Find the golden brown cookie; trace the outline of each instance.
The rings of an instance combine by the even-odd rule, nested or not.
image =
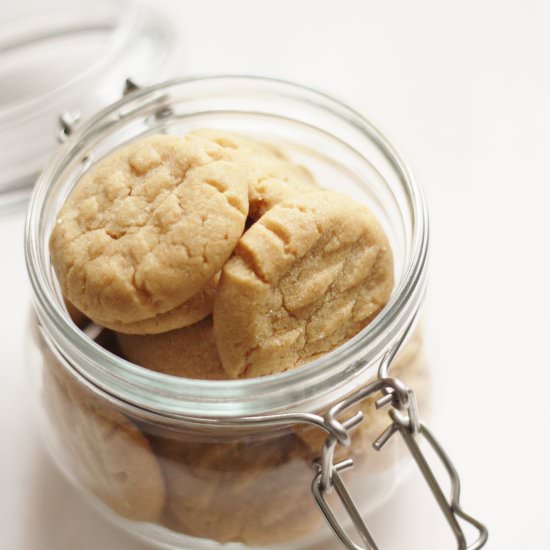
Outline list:
[[[401,380],[409,387],[414,390],[421,418],[425,419],[429,417],[431,410],[430,393],[431,395],[431,379],[429,367],[424,350],[423,339],[423,331],[422,326],[419,326],[397,355],[389,372],[389,376],[397,378]]]
[[[164,313],[161,313],[152,318],[131,323],[113,322],[109,322],[102,319],[96,318],[96,322],[100,325],[121,333],[132,335],[153,335],[162,333],[191,325],[200,321],[211,314],[212,310],[215,293],[219,279],[219,272],[208,282],[204,288],[181,305]]]
[[[303,167],[287,161],[272,160],[258,161],[252,159],[248,166],[248,170],[250,178],[249,191],[249,217],[255,221],[276,205],[295,196],[319,191],[320,189],[309,172]]]
[[[82,177],[60,211],[50,239],[51,258],[64,294],[75,306],[94,321],[99,320],[108,325],[134,323],[151,319],[177,308],[202,290],[227,260],[243,230],[248,211],[248,172],[235,160],[224,160],[223,148],[199,136],[182,138],[162,135],[145,138],[127,145],[104,158]]]
[[[179,329],[161,334],[151,335],[136,335],[118,334],[117,338],[120,350],[123,356],[135,363],[149,369],[171,375],[196,379],[215,380],[227,379],[228,377],[221,365],[215,344],[211,317],[207,317],[198,323]]]
[[[285,543],[299,538],[312,531],[322,520],[313,500],[310,487],[313,472],[302,443],[293,436],[284,434],[267,440],[258,440],[252,437],[223,442],[192,440],[154,439],[153,445],[163,469],[168,491],[165,521],[169,528],[192,536],[223,542],[239,542],[250,545]]]
[[[331,350],[364,328],[388,301],[393,285],[393,264],[390,246],[380,225],[367,208],[338,193],[326,191],[296,197],[272,208],[243,235],[236,248],[233,257],[225,264],[216,295],[213,312],[216,343],[224,369],[231,377],[253,377],[285,371],[306,362],[312,357]]]
[[[217,129],[203,128],[190,131],[189,135],[203,138],[215,143],[226,150],[228,150],[260,159],[263,158],[284,160],[288,160],[282,151],[277,147],[270,143],[254,139],[235,133]]]
[[[133,423],[106,403],[93,397],[66,373],[52,353],[44,350],[45,363],[43,374],[43,395],[46,408],[59,446],[56,450],[58,457],[75,480],[120,516],[134,521],[158,521],[165,503],[165,485],[159,465],[146,438]]]
[[[224,148],[228,158],[234,158],[245,164],[250,177],[249,184],[249,216],[252,220],[256,220],[275,205],[297,194],[303,194],[320,190],[312,175],[305,167],[294,163],[288,160],[282,151],[273,145],[234,134],[217,130],[201,129],[191,133],[210,140]]]

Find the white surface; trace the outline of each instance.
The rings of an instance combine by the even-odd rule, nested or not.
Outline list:
[[[550,382],[547,348],[550,268],[548,257],[550,187],[548,161],[550,146],[550,3],[532,1],[500,2],[428,2],[300,1],[154,1],[179,19],[188,44],[186,73],[241,72],[281,76],[322,88],[356,105],[381,126],[398,145],[427,191],[432,219],[431,283],[427,306],[428,351],[435,370],[436,418],[431,422],[462,474],[464,506],[490,526],[492,549],[544,548],[547,544],[547,512],[550,508],[548,422],[550,415],[547,387]],[[0,519],[1,547],[11,550],[145,550],[97,517],[59,476],[44,453],[32,423],[27,400],[23,366],[25,321],[29,296],[22,251],[22,220],[11,218],[0,222],[1,284],[4,293],[0,331],[2,338],[0,377]],[[371,520],[383,549],[453,548],[445,526],[418,479],[414,478]]]

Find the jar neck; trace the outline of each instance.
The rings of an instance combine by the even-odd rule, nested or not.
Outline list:
[[[37,316],[51,346],[55,347],[66,363],[98,390],[116,399],[159,415],[214,420],[267,415],[281,411],[306,412],[318,411],[335,402],[375,376],[377,363],[385,352],[396,344],[419,311],[425,290],[428,229],[425,202],[407,167],[387,139],[363,116],[338,101],[316,91],[287,82],[251,77],[209,77],[174,81],[142,90],[102,111],[81,127],[60,150],[40,176],[31,200],[26,224],[25,253]],[[316,137],[320,132],[327,148],[345,145],[357,161],[374,167],[373,174],[381,175],[377,188],[386,200],[395,199],[395,216],[403,225],[395,234],[400,235],[401,267],[392,297],[380,314],[360,333],[330,353],[304,366],[281,374],[246,380],[216,381],[189,380],[147,370],[126,361],[104,349],[77,328],[66,313],[49,259],[48,238],[55,215],[90,156],[104,154],[112,144],[112,139],[124,124],[134,127],[137,120],[149,121],[148,133],[167,125],[166,117],[158,121],[159,127],[151,126],[153,108],[159,109],[159,96],[163,109],[170,108],[176,120],[179,108],[198,113],[197,97],[216,100],[225,113],[235,105],[235,113],[242,113],[242,103],[253,103],[249,112],[257,116],[260,103],[262,117],[269,108],[269,116],[286,124],[291,117],[295,133],[298,127],[310,132],[315,120]]]

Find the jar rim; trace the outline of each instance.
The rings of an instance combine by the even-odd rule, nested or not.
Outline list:
[[[58,350],[81,375],[98,389],[123,402],[161,415],[193,418],[220,419],[259,416],[290,408],[308,412],[315,398],[315,410],[322,404],[318,397],[340,388],[343,396],[350,386],[343,383],[356,381],[367,372],[372,375],[375,361],[395,343],[417,313],[424,295],[429,231],[425,198],[406,164],[388,139],[366,118],[356,110],[328,94],[309,87],[284,80],[252,75],[212,75],[174,79],[139,90],[100,111],[80,127],[60,149],[40,175],[31,198],[25,228],[25,257],[38,318],[54,342],[61,334],[70,350]],[[102,122],[130,105],[176,86],[192,85],[194,83],[219,85],[233,83],[292,95],[315,103],[316,108],[325,109],[339,116],[371,141],[395,171],[410,204],[412,223],[410,251],[401,281],[395,288],[388,303],[368,326],[333,351],[299,368],[282,373],[257,378],[219,381],[187,379],[144,369],[117,356],[97,344],[74,325],[46,282],[46,267],[41,260],[40,243],[40,221],[45,203],[57,170],[85,139],[102,129]]]

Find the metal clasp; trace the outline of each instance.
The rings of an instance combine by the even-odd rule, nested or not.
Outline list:
[[[373,448],[380,452],[395,433],[401,434],[409,451],[414,459],[452,530],[459,550],[478,550],[486,544],[488,537],[488,530],[483,524],[463,511],[460,504],[460,480],[457,472],[450,459],[432,434],[420,420],[414,392],[399,380],[388,376],[389,367],[401,343],[384,357],[380,366],[378,379],[357,392],[332,408],[325,416],[325,425],[329,434],[324,445],[320,459],[316,463],[316,473],[312,485],[312,492],[319,507],[336,535],[348,550],[379,550],[375,540],[352,497],[346,487],[341,476],[342,471],[352,468],[353,460],[349,458],[334,464],[334,453],[337,445],[349,446],[351,442],[350,432],[363,421],[363,413],[357,412],[350,418],[341,422],[337,419],[341,414],[370,396],[381,393],[381,397],[375,402],[376,409],[391,405],[389,415],[392,421],[388,427],[373,443]],[[418,436],[423,437],[441,461],[450,478],[451,486],[451,494],[449,500],[445,495],[418,443]],[[365,546],[360,546],[355,543],[337,518],[325,496],[334,489]],[[478,533],[477,538],[469,545],[458,518],[474,527]]]
[[[58,135],[58,140],[61,144],[65,143],[81,121],[83,115],[78,111],[65,111],[58,117],[60,129]],[[133,92],[142,89],[132,78],[126,78],[121,95],[126,96]]]
[[[58,134],[58,141],[61,143],[65,143],[74,130],[81,119],[81,113],[77,111],[72,112],[66,111],[61,115],[59,116],[59,120],[60,130]]]
[[[83,115],[78,111],[66,111],[58,117],[60,128],[57,138],[60,143],[65,143],[81,121]],[[158,121],[162,121],[170,118],[173,114],[173,110],[169,107],[162,104],[166,99],[165,95],[154,97],[154,101],[161,103],[161,105],[154,113],[154,119]],[[125,97],[144,88],[138,84],[131,78],[126,78],[122,90],[122,96]],[[119,112],[119,117],[123,116],[123,112]]]

